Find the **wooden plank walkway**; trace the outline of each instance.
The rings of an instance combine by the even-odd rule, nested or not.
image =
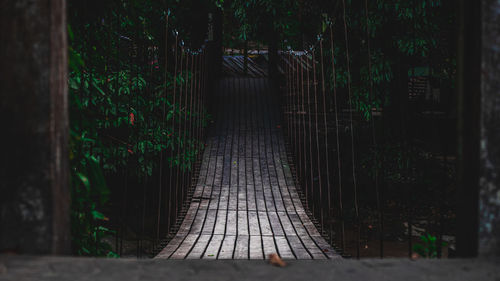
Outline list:
[[[192,202],[178,233],[155,258],[184,259],[263,259],[272,253],[277,253],[284,259],[322,259],[341,258],[322,237],[305,212],[296,189],[293,177],[287,162],[287,156],[283,136],[279,122],[279,108],[271,93],[271,86],[267,78],[232,77],[221,80],[216,103],[215,126],[208,138]]]
[[[223,56],[223,73],[227,76],[252,77],[256,78],[263,77],[267,77],[267,70],[264,69],[255,62],[253,58],[248,57],[248,66],[246,75],[244,72],[244,56]]]

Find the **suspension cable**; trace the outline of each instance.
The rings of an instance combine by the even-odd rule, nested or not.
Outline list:
[[[342,0],[343,6],[343,12],[344,32],[345,36],[346,56],[347,81],[348,93],[349,104],[350,124],[351,146],[352,168],[353,185],[354,195],[354,204],[356,217],[357,233],[357,241],[356,245],[357,257],[359,259],[360,252],[359,249],[359,237],[360,233],[359,220],[359,211],[357,190],[356,171],[355,153],[354,146],[353,118],[353,112],[352,105],[353,101],[352,97],[351,84],[350,59],[349,54],[348,31],[347,27],[346,10],[345,0]]]
[[[373,114],[372,108],[370,106],[370,117],[372,133],[372,139],[374,154],[374,158],[373,160],[375,169],[374,178],[376,196],[378,215],[379,225],[380,253],[380,257],[383,258],[384,256],[383,219],[383,215],[381,205],[381,201],[379,181],[379,170],[378,165],[379,161],[378,156],[378,145],[376,137],[376,126]],[[369,88],[369,95],[372,100],[376,99],[375,98],[373,89],[374,87],[374,83],[372,71],[372,59],[370,38],[369,25],[369,17],[368,0],[365,0],[366,31],[366,35],[368,58]]]
[[[338,195],[339,213],[338,215],[340,219],[341,227],[340,235],[341,249],[345,249],[345,227],[343,213],[342,188],[342,172],[340,144],[339,127],[337,96],[336,74],[335,63],[334,43],[333,36],[333,28],[330,24],[330,35],[331,57],[333,82],[334,113],[335,115],[336,139],[337,158],[338,180],[339,187],[338,190]]]
[[[321,169],[320,152],[319,137],[318,104],[317,78],[316,75],[316,52],[314,49],[312,53],[313,59],[313,64],[314,96],[315,118],[316,139],[315,137],[317,156],[317,167],[318,177],[319,190],[320,207],[321,234],[323,231],[323,216],[322,195],[322,180]]]
[[[165,39],[165,55],[164,53],[165,58],[164,81],[165,85],[162,115],[162,121],[160,125],[160,145],[164,137],[161,129],[163,125],[164,127],[166,116],[166,108],[168,93],[168,37],[169,11],[166,16]],[[160,228],[161,216],[163,189],[163,157],[164,153],[162,150],[160,153],[159,176],[158,199],[157,225],[156,234],[156,241],[158,242],[160,239]]]
[[[329,155],[328,142],[328,130],[327,117],[328,113],[326,109],[326,99],[325,78],[324,71],[323,48],[323,38],[321,38],[320,44],[321,69],[322,91],[323,115],[324,126],[325,134],[324,140],[325,144],[326,169],[327,189],[327,203],[328,209],[327,214],[329,218],[331,214],[331,204],[330,181]]]

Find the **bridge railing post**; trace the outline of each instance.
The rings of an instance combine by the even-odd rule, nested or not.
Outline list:
[[[2,2],[0,22],[1,29],[0,34],[0,72],[3,76],[0,80],[0,118],[5,122],[2,131],[2,143],[3,153],[0,164],[0,252],[10,251],[29,254],[69,254],[71,249],[70,244],[70,197],[69,182],[67,73],[66,0],[41,1],[12,1]]]

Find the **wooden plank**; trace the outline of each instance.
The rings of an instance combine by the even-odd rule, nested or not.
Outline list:
[[[292,251],[286,237],[282,236],[274,236],[275,243],[277,247],[277,249],[279,256],[283,259],[295,259],[295,256]]]
[[[299,236],[304,246],[309,253],[312,257],[314,259],[327,259],[327,257],[321,248],[317,246],[315,242],[310,236],[306,235],[300,236]]]
[[[237,237],[233,258],[236,259],[248,259],[249,257],[249,236],[247,235],[238,235]]]
[[[312,238],[314,241],[319,247],[326,256],[330,259],[338,259],[343,258],[338,254],[337,254],[333,248],[327,243],[323,237],[319,236],[311,236],[311,240]]]
[[[245,148],[241,148],[243,149],[243,152],[238,152],[238,159],[234,161],[237,161],[238,169],[238,179],[237,184],[240,186],[247,186],[246,173],[246,160],[244,156],[245,150]],[[241,137],[240,140],[241,142]]]
[[[270,189],[273,196],[274,200],[275,207],[278,212],[282,212],[286,210],[285,207],[285,206],[279,186],[271,186]]]
[[[259,219],[258,215],[256,211],[248,211],[248,215],[249,233],[252,237],[253,236],[261,235],[260,225],[259,223]]]
[[[297,234],[295,231],[295,229],[292,224],[288,216],[285,212],[278,212],[276,213],[282,226],[284,232],[286,236],[296,236]]]
[[[258,216],[260,229],[262,235],[265,235],[270,236],[274,235],[267,212],[258,212]]]
[[[225,185],[221,187],[221,190],[219,196],[219,203],[216,207],[219,209],[228,209],[229,199],[229,186]]]
[[[189,259],[201,259],[203,254],[204,253],[209,241],[211,237],[211,235],[200,235],[194,246],[191,251],[186,258]]]
[[[231,210],[237,210],[238,206],[238,186],[236,185],[234,186],[229,186],[229,200],[228,209]]]
[[[233,150],[232,155],[232,157],[228,157],[229,160],[230,158],[230,162],[229,163],[231,172],[230,173],[230,185],[233,186],[238,186],[239,174],[239,165],[238,160],[239,160],[237,156],[237,150],[235,153]],[[237,143],[237,139],[236,137],[234,143],[233,147],[236,147]]]
[[[245,185],[238,185],[238,210],[242,211],[246,211],[247,209],[247,186]]]
[[[236,243],[236,237],[238,236],[230,235],[225,235],[222,244],[221,249],[218,256],[218,259],[232,259]]]
[[[262,240],[260,235],[256,236],[252,236],[254,235],[250,236],[249,253],[250,259],[264,259],[264,254],[263,249]]]
[[[221,194],[221,186],[219,185],[215,186],[212,186],[212,191],[210,197],[206,197],[202,199],[208,201],[208,205],[207,208],[213,210],[219,209],[218,208],[219,202]]]
[[[164,259],[168,259],[177,249],[182,242],[184,238],[183,236],[175,236],[168,244],[156,257],[157,258]]]
[[[255,186],[253,185],[246,185],[247,197],[246,195],[247,203],[247,209],[250,211],[257,211],[256,194]]]
[[[217,218],[217,210],[209,209],[207,212],[205,220],[205,222],[201,231],[201,234],[212,234],[214,230],[216,218]]]
[[[206,216],[207,212],[207,209],[199,209],[194,220],[190,230],[190,233],[195,234],[201,234],[205,221]]]
[[[269,255],[272,254],[276,253],[277,255],[278,251],[276,249],[276,245],[275,245],[273,236],[262,236],[263,247],[264,255],[265,259],[268,259]]]
[[[189,234],[184,240],[177,250],[170,257],[170,259],[184,259],[192,248],[197,240],[198,240],[199,235],[197,234]]]
[[[269,220],[273,233],[273,235],[279,236],[283,236],[285,235],[279,218],[277,213],[275,212],[269,212],[267,213]]]
[[[321,236],[319,232],[312,222],[309,218],[307,214],[304,212],[297,212],[296,214],[298,215],[301,220],[302,224],[307,230],[310,236]]]
[[[301,242],[299,238],[295,235],[290,235],[286,237],[286,238],[289,244],[297,259],[309,259],[313,258],[311,256],[304,247]]]
[[[216,259],[217,257],[222,244],[223,238],[224,240],[224,235],[212,235],[211,239],[207,247],[205,252],[202,257],[204,259]]]
[[[227,216],[227,209],[220,209],[217,213],[217,217],[213,234],[225,234],[226,230]]]
[[[238,225],[237,211],[233,210],[228,210],[227,213],[227,220],[226,231],[226,235],[237,235]]]
[[[193,202],[190,206],[178,231],[176,235],[179,236],[183,236],[187,235],[190,231],[193,223],[198,211],[199,203]]]
[[[297,213],[288,212],[287,215],[293,226],[297,235],[301,236],[309,236],[309,234],[307,230],[302,222],[300,218]]]
[[[238,222],[237,229],[237,234],[240,235],[249,235],[248,222],[248,213],[245,211],[237,211]]]
[[[272,193],[271,187],[268,185],[264,185],[263,188],[264,198],[266,206],[267,211],[272,212],[276,212],[276,207],[273,194]]]

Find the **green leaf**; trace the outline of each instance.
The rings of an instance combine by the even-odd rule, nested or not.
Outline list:
[[[93,219],[102,220],[109,220],[105,215],[96,210],[92,210],[92,215]]]
[[[76,174],[87,190],[90,190],[90,183],[87,177],[81,173],[77,172]]]

